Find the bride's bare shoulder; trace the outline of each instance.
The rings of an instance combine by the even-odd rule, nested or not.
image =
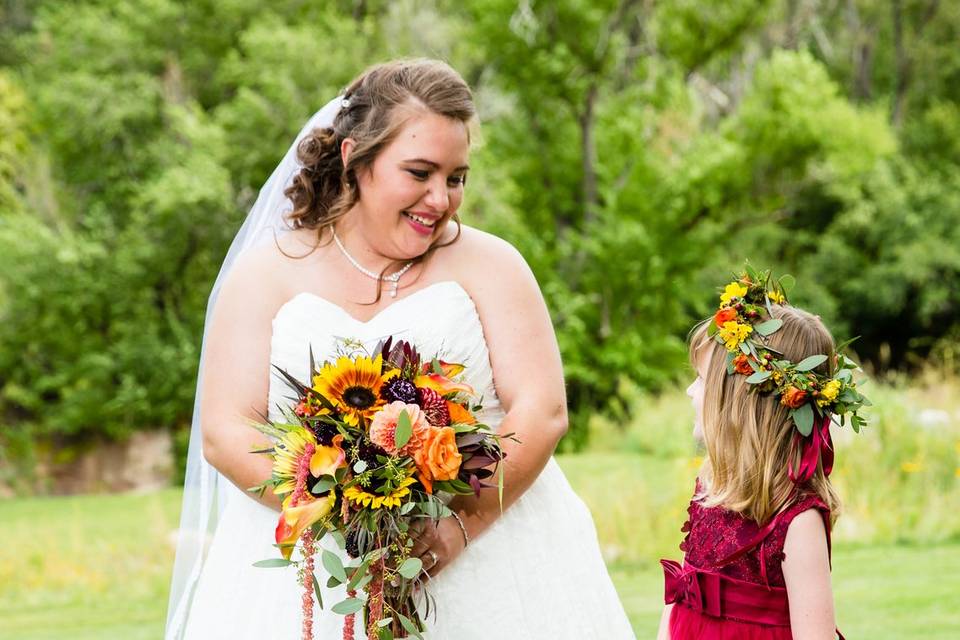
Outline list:
[[[223,283],[222,295],[238,295],[257,300],[268,306],[278,306],[289,297],[291,283],[299,281],[296,275],[318,258],[318,239],[315,231],[300,229],[265,238],[244,251],[237,259]]]
[[[464,224],[460,238],[446,249],[446,261],[445,270],[459,282],[471,296],[483,315],[485,309],[504,306],[498,303],[503,298],[515,295],[521,298],[540,299],[539,288],[531,270],[521,253],[507,240]]]
[[[528,270],[526,262],[518,250],[506,240],[500,237],[473,227],[463,225],[461,234],[457,241],[448,248],[447,258],[464,277],[484,273],[493,268],[499,276]]]

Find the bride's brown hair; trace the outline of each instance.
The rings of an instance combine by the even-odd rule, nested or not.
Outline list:
[[[371,166],[380,152],[393,141],[411,116],[425,111],[463,122],[469,126],[475,118],[476,111],[471,90],[461,76],[445,62],[428,59],[412,59],[387,62],[367,69],[347,87],[343,95],[347,102],[335,117],[332,127],[314,129],[298,145],[297,156],[302,168],[285,191],[294,208],[287,218],[294,229],[317,229],[318,244],[326,231],[361,199],[356,173]],[[437,249],[455,242],[460,234],[459,216],[453,216],[457,226],[457,235],[447,243],[436,242],[423,254],[414,260],[421,261]],[[341,160],[341,142],[350,137],[356,144],[345,166]]]

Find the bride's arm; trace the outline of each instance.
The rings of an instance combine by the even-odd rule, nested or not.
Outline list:
[[[264,252],[251,251],[240,258],[224,282],[214,307],[207,332],[202,378],[202,400],[200,411],[204,458],[243,491],[261,483],[271,475],[272,464],[268,457],[250,453],[251,449],[269,447],[269,441],[248,423],[252,421],[261,422],[267,410],[270,346],[273,313],[279,304],[277,288],[268,286],[265,277],[271,270]],[[279,510],[279,500],[268,490],[260,501]]]
[[[507,509],[529,488],[545,466],[568,425],[566,400],[561,359],[553,325],[537,282],[522,256],[511,246],[502,240],[482,234],[481,250],[476,252],[473,270],[464,279],[478,309],[490,355],[496,389],[506,415],[498,432],[516,434],[519,442],[503,441],[507,456],[504,469],[503,510]],[[458,497],[451,505],[460,515],[471,537],[479,535],[502,514],[496,490],[483,490],[480,497]]]

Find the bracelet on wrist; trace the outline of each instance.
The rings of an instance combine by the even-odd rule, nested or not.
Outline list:
[[[470,537],[462,520],[459,515],[455,511],[451,511],[452,516],[456,521],[460,528],[463,535],[464,540],[465,544],[465,548],[469,545],[470,541]]]

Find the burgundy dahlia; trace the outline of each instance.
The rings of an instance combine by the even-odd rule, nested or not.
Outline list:
[[[448,426],[450,423],[450,413],[446,401],[439,393],[432,389],[426,388],[417,388],[418,403],[427,419],[431,425],[437,427]]]

